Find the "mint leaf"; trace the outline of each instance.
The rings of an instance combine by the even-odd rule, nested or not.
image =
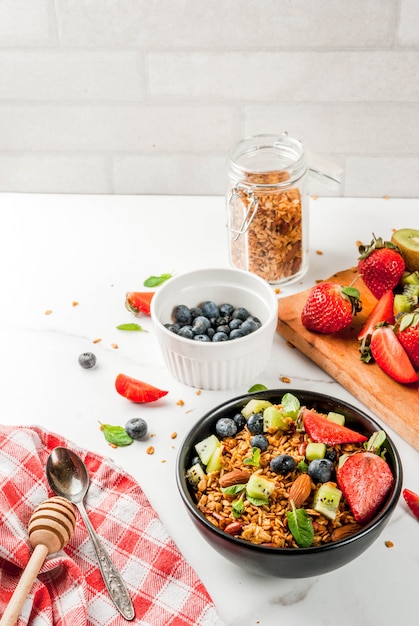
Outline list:
[[[255,506],[260,506],[267,505],[269,502],[268,498],[262,498],[264,497],[259,498],[255,498],[251,496],[247,495],[247,498],[249,502]]]
[[[161,274],[160,276],[156,276],[152,275],[145,280],[143,284],[144,286],[149,287],[155,287],[160,285],[173,276],[169,273],[165,273],[167,274]]]
[[[125,331],[143,331],[143,329],[139,324],[133,323],[124,323],[126,324],[121,324],[116,327],[117,329]]]
[[[248,393],[251,393],[259,391],[264,391],[268,389],[265,385],[261,384],[255,384],[250,388],[248,389]]]
[[[297,509],[291,499],[292,510],[286,512],[289,529],[293,536],[298,546],[302,548],[306,548],[311,546],[314,538],[314,531],[311,518],[303,508]]]
[[[100,424],[100,429],[104,435],[105,439],[109,444],[113,446],[120,447],[131,445],[133,443],[133,439],[131,438],[123,427],[119,426],[113,426],[109,424]]]
[[[256,447],[252,447],[252,457],[248,457],[243,460],[244,465],[251,465],[257,467],[259,467],[260,461],[260,448]]]
[[[242,499],[243,498],[240,498],[232,503],[232,511],[233,517],[237,519],[238,518],[242,515],[244,508],[244,503]]]
[[[237,485],[228,486],[230,487],[221,488],[222,493],[223,493],[227,495],[235,495],[242,492],[246,487],[246,484],[235,484]]]

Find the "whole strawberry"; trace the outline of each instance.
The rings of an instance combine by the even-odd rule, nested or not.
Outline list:
[[[417,370],[419,370],[419,311],[415,311],[412,313],[405,313],[398,321],[398,338],[408,355],[413,366]]]
[[[302,323],[308,330],[326,334],[334,333],[343,329],[351,323],[353,316],[361,310],[360,293],[356,288],[349,286],[345,287],[329,281],[325,281],[313,287],[309,294],[301,314],[301,319]]]
[[[374,237],[370,245],[366,246],[362,244],[359,246],[358,271],[366,285],[377,299],[380,299],[383,294],[389,290],[393,290],[399,283],[405,268],[405,261],[398,248],[392,242],[384,241],[380,238]]]

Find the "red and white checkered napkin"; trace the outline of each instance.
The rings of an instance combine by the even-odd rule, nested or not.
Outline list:
[[[186,562],[155,513],[138,483],[107,459],[78,448],[61,437],[37,427],[0,427],[0,613],[4,610],[32,553],[28,537],[28,523],[35,507],[51,495],[45,475],[45,468],[48,455],[55,446],[66,446],[77,452],[83,458],[92,481],[85,503],[91,520],[115,565],[120,572],[132,596],[136,617],[132,622],[127,622],[114,607],[105,588],[87,530],[79,517],[74,535],[64,550],[47,558],[23,608],[17,626],[119,626],[130,623],[151,626],[218,626],[222,624],[211,598],[196,573]]]

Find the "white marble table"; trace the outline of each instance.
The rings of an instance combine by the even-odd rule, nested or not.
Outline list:
[[[178,272],[201,266],[229,265],[223,197],[116,197],[1,194],[0,199],[0,255],[1,295],[0,318],[1,376],[0,418],[1,424],[36,424],[57,432],[80,445],[110,457],[138,480],[171,535],[203,580],[228,626],[307,626],[351,626],[356,623],[366,626],[415,625],[418,617],[419,525],[401,501],[386,531],[370,550],[351,564],[331,574],[309,579],[284,580],[254,576],[222,558],[199,537],[180,501],[175,481],[175,460],[180,443],[191,425],[212,407],[248,389],[200,393],[173,380],[165,369],[147,317],[138,320],[147,332],[130,333],[117,330],[116,325],[135,320],[124,307],[126,291],[142,290],[143,280],[151,274]],[[373,232],[387,238],[392,228],[419,227],[419,200],[312,199],[310,268],[303,282],[282,289],[282,295],[290,294],[356,262],[356,240],[369,241]],[[361,406],[355,398],[296,350],[290,350],[278,335],[266,370],[255,381],[272,388],[304,388],[325,392]],[[128,448],[110,449],[99,430],[98,421],[123,425],[132,416],[144,416],[154,437],[148,442],[136,442]],[[139,406],[130,403],[114,391],[114,380],[119,371],[169,390],[165,400],[155,405]],[[404,467],[404,485],[419,492],[419,459],[417,451],[388,428],[399,449]],[[77,363],[79,353],[94,350],[99,364],[92,370],[83,370]],[[154,456],[145,453],[150,442],[155,448]],[[280,377],[287,376],[291,384],[282,383]],[[385,546],[386,539],[394,543],[393,549]]]

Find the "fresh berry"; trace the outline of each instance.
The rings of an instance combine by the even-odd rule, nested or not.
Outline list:
[[[148,430],[148,426],[145,420],[141,418],[135,417],[137,418],[132,418],[125,424],[125,429],[127,433],[132,439],[137,440],[144,438]]]
[[[250,440],[250,444],[252,447],[256,447],[260,449],[262,452],[266,450],[268,448],[269,442],[266,436],[262,434],[258,434],[253,436],[252,436]]]
[[[220,314],[220,312],[219,308],[214,301],[206,301],[201,304],[202,315],[209,319],[214,318],[218,318]]]
[[[270,462],[270,469],[274,472],[278,474],[284,475],[294,470],[296,466],[295,459],[291,456],[287,454],[281,454],[272,458]]]
[[[229,418],[221,418],[217,420],[215,427],[216,433],[220,438],[229,437],[234,437],[237,433],[238,429],[236,424],[233,419]]]
[[[415,516],[415,517],[419,519],[419,495],[412,491],[408,489],[403,489],[402,493],[405,500],[410,509]]]
[[[168,392],[155,387],[145,382],[135,379],[124,374],[120,373],[116,378],[115,383],[115,388],[119,394],[135,403],[142,403],[153,402],[166,395]]]
[[[336,471],[337,483],[349,505],[356,521],[363,524],[369,521],[382,505],[392,486],[394,479],[391,471],[385,460],[379,455],[367,451],[353,454],[348,456]]]
[[[313,482],[318,483],[324,483],[330,481],[332,477],[334,469],[334,466],[332,461],[326,458],[320,459],[315,459],[310,462],[308,466],[308,473]]]
[[[91,352],[84,352],[78,357],[78,361],[81,366],[85,369],[89,369],[93,368],[96,364],[97,360],[95,355]]]
[[[414,369],[407,353],[397,337],[392,326],[382,326],[375,329],[371,338],[370,348],[372,356],[377,364],[386,374],[399,383],[412,383],[418,381],[418,376]]]
[[[250,415],[247,421],[247,427],[250,433],[254,435],[263,433],[264,424],[263,413],[255,413]]]
[[[354,315],[361,310],[360,294],[358,290],[353,287],[344,287],[329,281],[325,281],[312,288],[302,311],[301,318],[302,323],[308,330],[326,334],[337,332],[347,327],[351,322]]]
[[[172,312],[172,316],[175,322],[179,323],[180,325],[191,324],[192,318],[191,312],[189,308],[185,305],[181,304],[174,307]]]
[[[237,432],[238,432],[242,430],[246,424],[246,418],[241,414],[243,413],[236,413],[238,414],[234,415],[233,420],[235,423],[237,427]]]
[[[408,355],[413,366],[417,370],[419,370],[419,311],[416,312],[405,314],[398,321],[398,338]]]
[[[375,305],[371,312],[368,316],[365,323],[360,331],[358,335],[358,340],[361,340],[371,335],[377,325],[383,322],[392,325],[394,324],[394,311],[393,307],[394,303],[394,294],[392,290],[387,290],[381,297]]]
[[[348,443],[361,443],[367,441],[367,437],[347,427],[327,419],[325,415],[316,412],[308,409],[304,409],[303,414],[303,421],[304,427],[310,438],[315,442],[321,442],[327,445],[334,445]]]
[[[363,280],[374,296],[378,299],[388,290],[393,290],[399,283],[405,269],[405,261],[397,246],[391,242],[383,241],[381,237],[377,239],[374,237],[369,246],[360,245],[358,263],[357,269]]]
[[[125,305],[127,309],[135,315],[138,316],[142,313],[150,316],[150,308],[151,300],[154,294],[153,290],[148,292],[126,292],[126,298]]]

